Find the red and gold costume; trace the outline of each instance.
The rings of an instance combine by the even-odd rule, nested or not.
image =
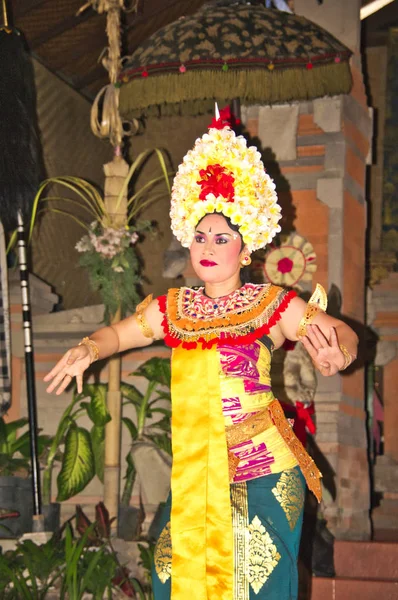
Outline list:
[[[262,285],[247,284],[227,296],[216,299],[208,298],[202,289],[179,288],[170,290],[167,296],[159,298],[159,306],[164,315],[163,324],[166,344],[172,347],[172,432],[173,454],[171,520],[165,526],[156,551],[155,562],[157,575],[164,585],[171,578],[171,599],[183,600],[189,592],[191,600],[247,600],[252,592],[260,599],[263,592],[269,597],[271,579],[284,554],[290,554],[276,535],[267,529],[267,516],[255,515],[250,524],[247,510],[242,512],[242,506],[250,505],[247,484],[275,481],[270,493],[278,511],[274,515],[275,522],[283,514],[290,530],[301,527],[301,514],[304,496],[299,469],[316,496],[320,498],[320,473],[295,435],[271,389],[270,370],[273,346],[270,330],[277,322],[295,294],[270,284]],[[172,550],[166,551],[171,532]],[[266,557],[271,553],[274,558],[270,562]]]

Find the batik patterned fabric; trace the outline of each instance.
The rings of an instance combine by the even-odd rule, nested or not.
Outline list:
[[[244,425],[245,420],[259,411],[269,406],[275,399],[273,395],[270,383],[270,374],[271,358],[273,346],[272,341],[268,336],[264,336],[262,341],[257,340],[244,346],[232,346],[221,343],[218,346],[222,371],[220,375],[220,382],[223,411],[226,427],[239,423]],[[229,447],[229,451],[233,453],[239,460],[233,481],[238,482],[244,481],[292,468],[297,465],[297,460],[291,452],[280,435],[275,425],[270,425],[266,430],[238,444]]]
[[[232,600],[296,600],[298,587],[297,558],[301,533],[305,488],[305,481],[298,467],[289,470],[230,486],[234,543],[234,584]],[[152,577],[153,590],[156,600],[171,600],[171,550],[170,523],[171,501],[170,496],[163,511],[160,526],[160,534],[155,550]],[[274,492],[282,487],[284,491],[282,496],[278,498]],[[294,514],[294,525],[291,518]]]

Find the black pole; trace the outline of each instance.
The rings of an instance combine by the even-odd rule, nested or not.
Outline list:
[[[38,430],[36,403],[35,376],[33,354],[32,327],[29,290],[29,275],[27,267],[26,252],[26,247],[23,221],[21,212],[19,210],[18,215],[18,256],[19,260],[22,302],[22,315],[24,338],[26,381],[28,413],[30,436],[30,443],[32,478],[33,506],[35,517],[41,515],[41,496],[40,471],[37,440]],[[41,530],[40,519],[34,519],[34,530]]]

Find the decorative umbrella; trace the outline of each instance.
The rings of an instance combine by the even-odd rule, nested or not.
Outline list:
[[[120,110],[123,116],[130,117],[142,114],[198,114],[212,109],[215,100],[226,104],[238,96],[243,104],[271,104],[348,93],[351,87],[351,74],[348,62],[352,52],[325,30],[303,17],[269,8],[257,2],[219,0],[205,5],[192,16],[183,17],[159,30],[125,60],[121,75]]]

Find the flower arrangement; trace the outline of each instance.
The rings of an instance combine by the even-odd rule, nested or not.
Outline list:
[[[66,176],[47,179],[41,184],[34,200],[29,235],[30,240],[39,213],[48,210],[69,217],[79,224],[86,232],[74,247],[80,255],[79,264],[88,269],[90,282],[95,291],[99,291],[105,307],[105,319],[108,323],[118,310],[122,318],[128,311],[133,311],[140,300],[139,287],[141,282],[140,265],[136,247],[144,232],[152,230],[150,221],[137,219],[144,207],[170,193],[169,176],[161,150],[155,149],[142,152],[131,165],[115,202],[110,209],[102,192],[86,180],[76,177]],[[157,156],[163,174],[150,180],[127,199],[126,213],[120,217],[119,208],[126,197],[131,180],[137,177],[137,173],[152,154]],[[53,195],[44,195],[48,188],[52,189],[55,185],[66,191],[66,197]],[[16,231],[10,240],[9,249],[16,242]],[[167,185],[159,190],[158,186],[163,183]],[[67,197],[72,192],[76,197]]]
[[[209,131],[196,141],[193,149],[186,154],[179,168],[173,183],[170,213],[173,233],[184,247],[189,247],[192,242],[196,225],[206,214],[218,212],[231,219],[231,222],[239,227],[239,231],[250,252],[269,244],[277,232],[281,230],[278,222],[281,217],[274,182],[265,171],[260,154],[255,147],[248,147],[243,136],[237,136],[223,120],[219,123],[212,123]]]
[[[80,254],[79,264],[88,269],[92,288],[100,291],[106,310],[106,318],[115,312],[121,304],[123,313],[134,308],[140,300],[137,288],[140,283],[139,264],[135,248],[140,233],[151,229],[150,221],[140,221],[134,226],[116,227],[112,226],[104,227],[99,221],[94,221],[90,224],[88,232],[78,242],[75,247]]]

